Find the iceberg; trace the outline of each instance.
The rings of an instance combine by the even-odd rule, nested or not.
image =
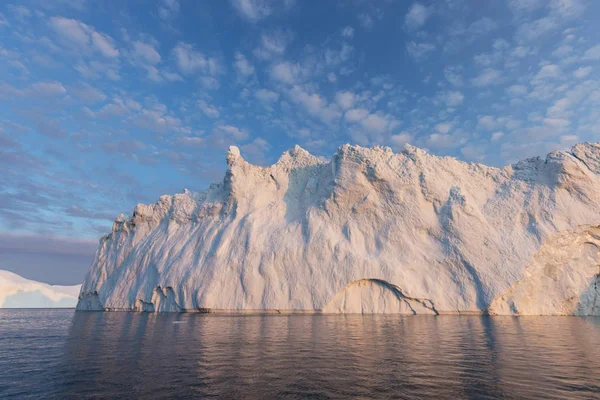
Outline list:
[[[68,286],[50,285],[27,279],[8,271],[0,270],[0,308],[74,308],[77,304],[81,285]]]
[[[328,162],[314,156],[298,146],[284,153],[274,166],[262,167],[245,162],[238,148],[232,146],[226,154],[227,168],[224,180],[203,191],[162,196],[155,205],[138,205],[130,218],[122,215],[113,223],[112,231],[100,239],[99,247],[80,292],[77,310],[168,312],[241,312],[262,311],[285,312],[436,314],[488,313],[493,314],[600,315],[600,270],[600,143],[583,143],[565,151],[558,151],[501,168],[463,162],[451,157],[437,157],[408,144],[399,154],[386,147],[341,146]]]

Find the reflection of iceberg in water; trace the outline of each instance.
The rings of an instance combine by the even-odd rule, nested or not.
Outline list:
[[[94,313],[76,313],[71,326],[61,373],[65,383],[59,385],[59,397],[102,393],[108,397],[182,397],[265,398],[305,396],[343,398],[397,396],[455,398],[491,396],[513,398],[552,397],[586,398],[599,389],[597,377],[600,373],[600,319],[535,317],[520,318],[467,316],[430,318],[377,315],[292,315],[225,315]]]

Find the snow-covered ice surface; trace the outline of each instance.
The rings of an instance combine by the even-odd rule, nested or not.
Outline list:
[[[228,311],[259,310],[428,314],[486,312],[506,314],[599,314],[597,296],[599,258],[597,240],[600,223],[600,143],[575,145],[569,152],[553,152],[544,158],[531,158],[503,168],[464,163],[453,158],[433,156],[410,145],[396,155],[388,148],[366,148],[342,145],[327,163],[296,146],[268,168],[246,163],[235,146],[227,154],[227,170],[224,181],[203,191],[164,196],[154,205],[137,205],[131,218],[121,216],[115,222],[111,233],[101,238],[95,259],[82,287],[78,310],[194,311]]]
[[[69,286],[64,286],[50,285],[27,279],[8,271],[0,270],[0,308],[71,308],[76,307],[81,285]]]

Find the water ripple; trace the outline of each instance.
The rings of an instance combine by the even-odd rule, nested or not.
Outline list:
[[[0,310],[0,397],[59,398],[169,398],[180,397],[321,399],[338,398],[396,398],[569,399],[600,398],[600,318],[441,316],[437,317],[288,315],[208,315],[204,314],[162,315],[127,313],[75,313],[70,310]]]

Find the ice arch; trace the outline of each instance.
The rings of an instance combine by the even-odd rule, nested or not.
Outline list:
[[[430,300],[417,299],[406,296],[398,287],[386,281],[379,279],[361,279],[352,282],[339,292],[335,296],[323,309],[323,313],[368,314],[403,314],[407,315],[422,314],[430,314],[437,315],[438,313]]]

